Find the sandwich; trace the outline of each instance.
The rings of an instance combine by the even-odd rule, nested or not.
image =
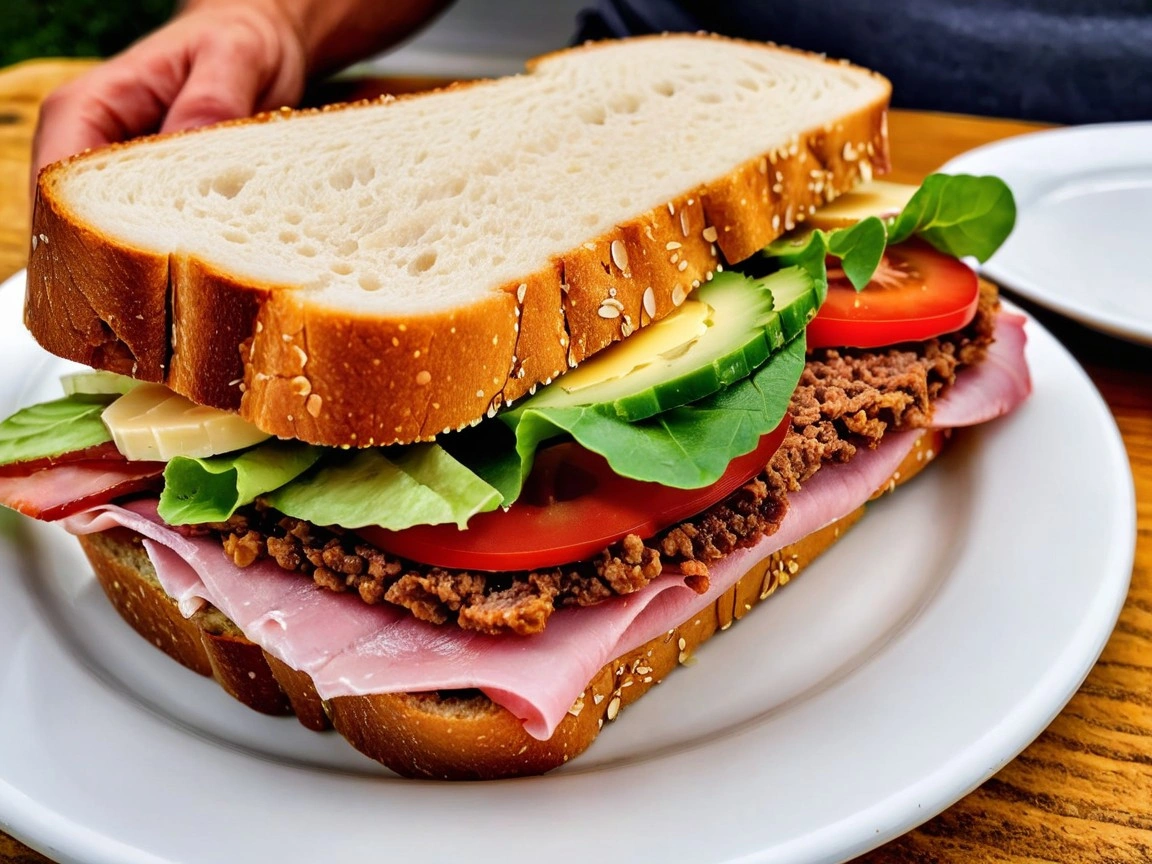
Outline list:
[[[24,322],[46,350],[90,368],[66,377],[64,398],[23,409],[0,425],[0,501],[77,534],[112,605],[150,642],[258,711],[295,714],[310,729],[334,728],[355,747],[405,776],[490,779],[545,772],[574,758],[627,706],[842,536],[871,497],[903,483],[936,457],[952,429],[1006,414],[1029,393],[1021,320],[999,311],[995,291],[958,258],[987,258],[1013,226],[1011,193],[995,178],[933,176],[917,190],[871,183],[887,166],[887,81],[852,66],[770,46],[697,35],[594,44],[537,59],[526,75],[319,111],[285,112],[86,153],[44,170],[37,191]]]

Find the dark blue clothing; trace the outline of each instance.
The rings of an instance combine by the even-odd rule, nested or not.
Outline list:
[[[579,40],[668,31],[705,30],[788,45],[850,60],[886,75],[892,81],[894,106],[1070,123],[1152,119],[1152,0],[885,0],[603,0],[582,15]]]

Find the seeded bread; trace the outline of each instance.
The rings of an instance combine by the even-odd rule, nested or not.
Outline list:
[[[70,359],[166,384],[202,404],[236,410],[270,433],[330,445],[372,446],[421,440],[468,424],[671,310],[725,263],[744,259],[857,181],[887,169],[887,81],[863,69],[772,46],[699,35],[671,35],[589,45],[541,57],[523,75],[317,111],[282,111],[180,135],[154,137],[87,153],[48,167],[38,180],[25,321],[46,349]]]
[[[678,627],[607,664],[595,675],[550,740],[540,741],[528,735],[514,716],[478,692],[408,693],[321,700],[307,675],[291,668],[246,640],[234,625],[212,607],[184,620],[173,600],[163,590],[136,534],[123,529],[79,537],[103,589],[121,616],[147,640],[193,671],[214,677],[229,694],[258,711],[270,714],[295,713],[302,724],[319,732],[333,727],[358,749],[401,775],[442,779],[488,779],[544,773],[569,761],[590,746],[603,726],[670,673],[712,635],[727,628],[796,575],[862,516],[862,507],[757,564],[711,606]],[[917,475],[946,444],[946,433],[929,431],[878,494],[887,492]]]

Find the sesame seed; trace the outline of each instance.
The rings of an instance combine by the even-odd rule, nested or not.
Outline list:
[[[680,215],[680,221],[682,234],[685,238],[689,236],[689,229],[687,217],[689,211],[683,210]]]
[[[677,269],[681,272],[687,269],[689,263],[685,260],[681,260],[679,264]]]
[[[431,373],[427,370],[421,370],[416,376],[415,380],[418,386],[426,386],[431,380]]]
[[[598,308],[597,313],[600,317],[606,319],[614,319],[620,317],[620,309],[615,305],[609,305],[609,301],[605,300]]]
[[[676,241],[670,241],[665,245],[665,249],[669,251],[675,250],[681,248],[682,244]]]
[[[647,287],[644,292],[642,298],[643,309],[650,318],[654,318],[656,313],[656,302],[654,292],[652,287]]]
[[[485,392],[481,389],[476,391],[476,394],[477,398],[483,398]]]
[[[527,283],[521,283],[517,289],[517,301],[522,304],[525,298],[527,289]]]
[[[311,392],[312,386],[309,379],[301,375],[293,378],[290,383],[293,391],[298,397],[307,397]]]
[[[308,398],[305,404],[306,411],[314,418],[319,417],[322,409],[322,397],[313,392]]]
[[[599,705],[604,700],[605,696],[603,694],[599,694],[593,693],[593,701],[595,705]]]
[[[607,707],[606,712],[607,719],[611,721],[615,720],[619,713],[621,701],[620,696],[617,695],[612,698]]]
[[[672,292],[672,301],[674,306],[678,307],[682,305],[686,299],[687,293],[682,286],[676,285]]]
[[[629,260],[627,250],[623,242],[619,240],[613,240],[610,247],[610,255],[613,262],[622,273],[629,276]]]
[[[705,241],[711,243],[715,243],[718,238],[717,232],[714,226],[708,226],[702,231],[702,236]]]

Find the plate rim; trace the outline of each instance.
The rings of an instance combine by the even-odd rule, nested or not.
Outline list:
[[[1090,390],[1093,409],[1110,433],[1102,444],[1106,456],[1125,469],[1112,478],[1127,505],[1118,509],[1122,518],[1114,522],[1109,547],[1112,563],[1111,579],[1101,579],[1093,598],[1106,608],[1090,627],[1082,620],[1075,644],[1067,645],[1063,653],[1079,660],[1073,673],[1055,662],[1001,725],[1011,719],[1012,735],[992,734],[1002,730],[987,730],[978,743],[928,771],[914,784],[824,828],[820,835],[800,837],[786,844],[728,860],[759,861],[810,860],[834,861],[869,850],[927,820],[979,785],[1020,752],[1050,723],[1080,686],[1106,644],[1125,599],[1135,551],[1135,491],[1125,449],[1117,427],[1103,399],[1071,355],[1035,319],[1030,319],[1031,333],[1051,342],[1063,362],[1069,362]],[[168,860],[83,825],[61,822],[53,811],[11,786],[0,769],[0,823],[6,831],[34,848],[67,861],[156,862]],[[0,308],[13,296],[12,285],[23,280],[23,270],[0,285]],[[515,789],[549,782],[548,777],[502,783],[503,788]],[[582,774],[569,774],[569,784],[583,783]],[[745,729],[735,737],[752,733]]]
[[[1097,331],[1143,345],[1152,346],[1152,319],[1134,321],[1117,314],[1047,292],[1039,282],[1020,269],[997,261],[996,254],[979,268],[989,278],[1028,300]],[[1068,126],[1039,130],[992,141],[964,152],[950,159],[936,170],[941,173],[999,173],[996,162],[1002,153],[1023,150],[1054,141],[1064,145],[1075,139],[1093,139],[1103,136],[1121,135],[1147,139],[1148,145],[1152,151],[1152,121],[1129,121]],[[1057,178],[1063,175],[1054,170],[1048,177]],[[1108,148],[1097,148],[1096,153],[1106,153]],[[1099,163],[1102,167],[1110,164],[1106,160]]]

